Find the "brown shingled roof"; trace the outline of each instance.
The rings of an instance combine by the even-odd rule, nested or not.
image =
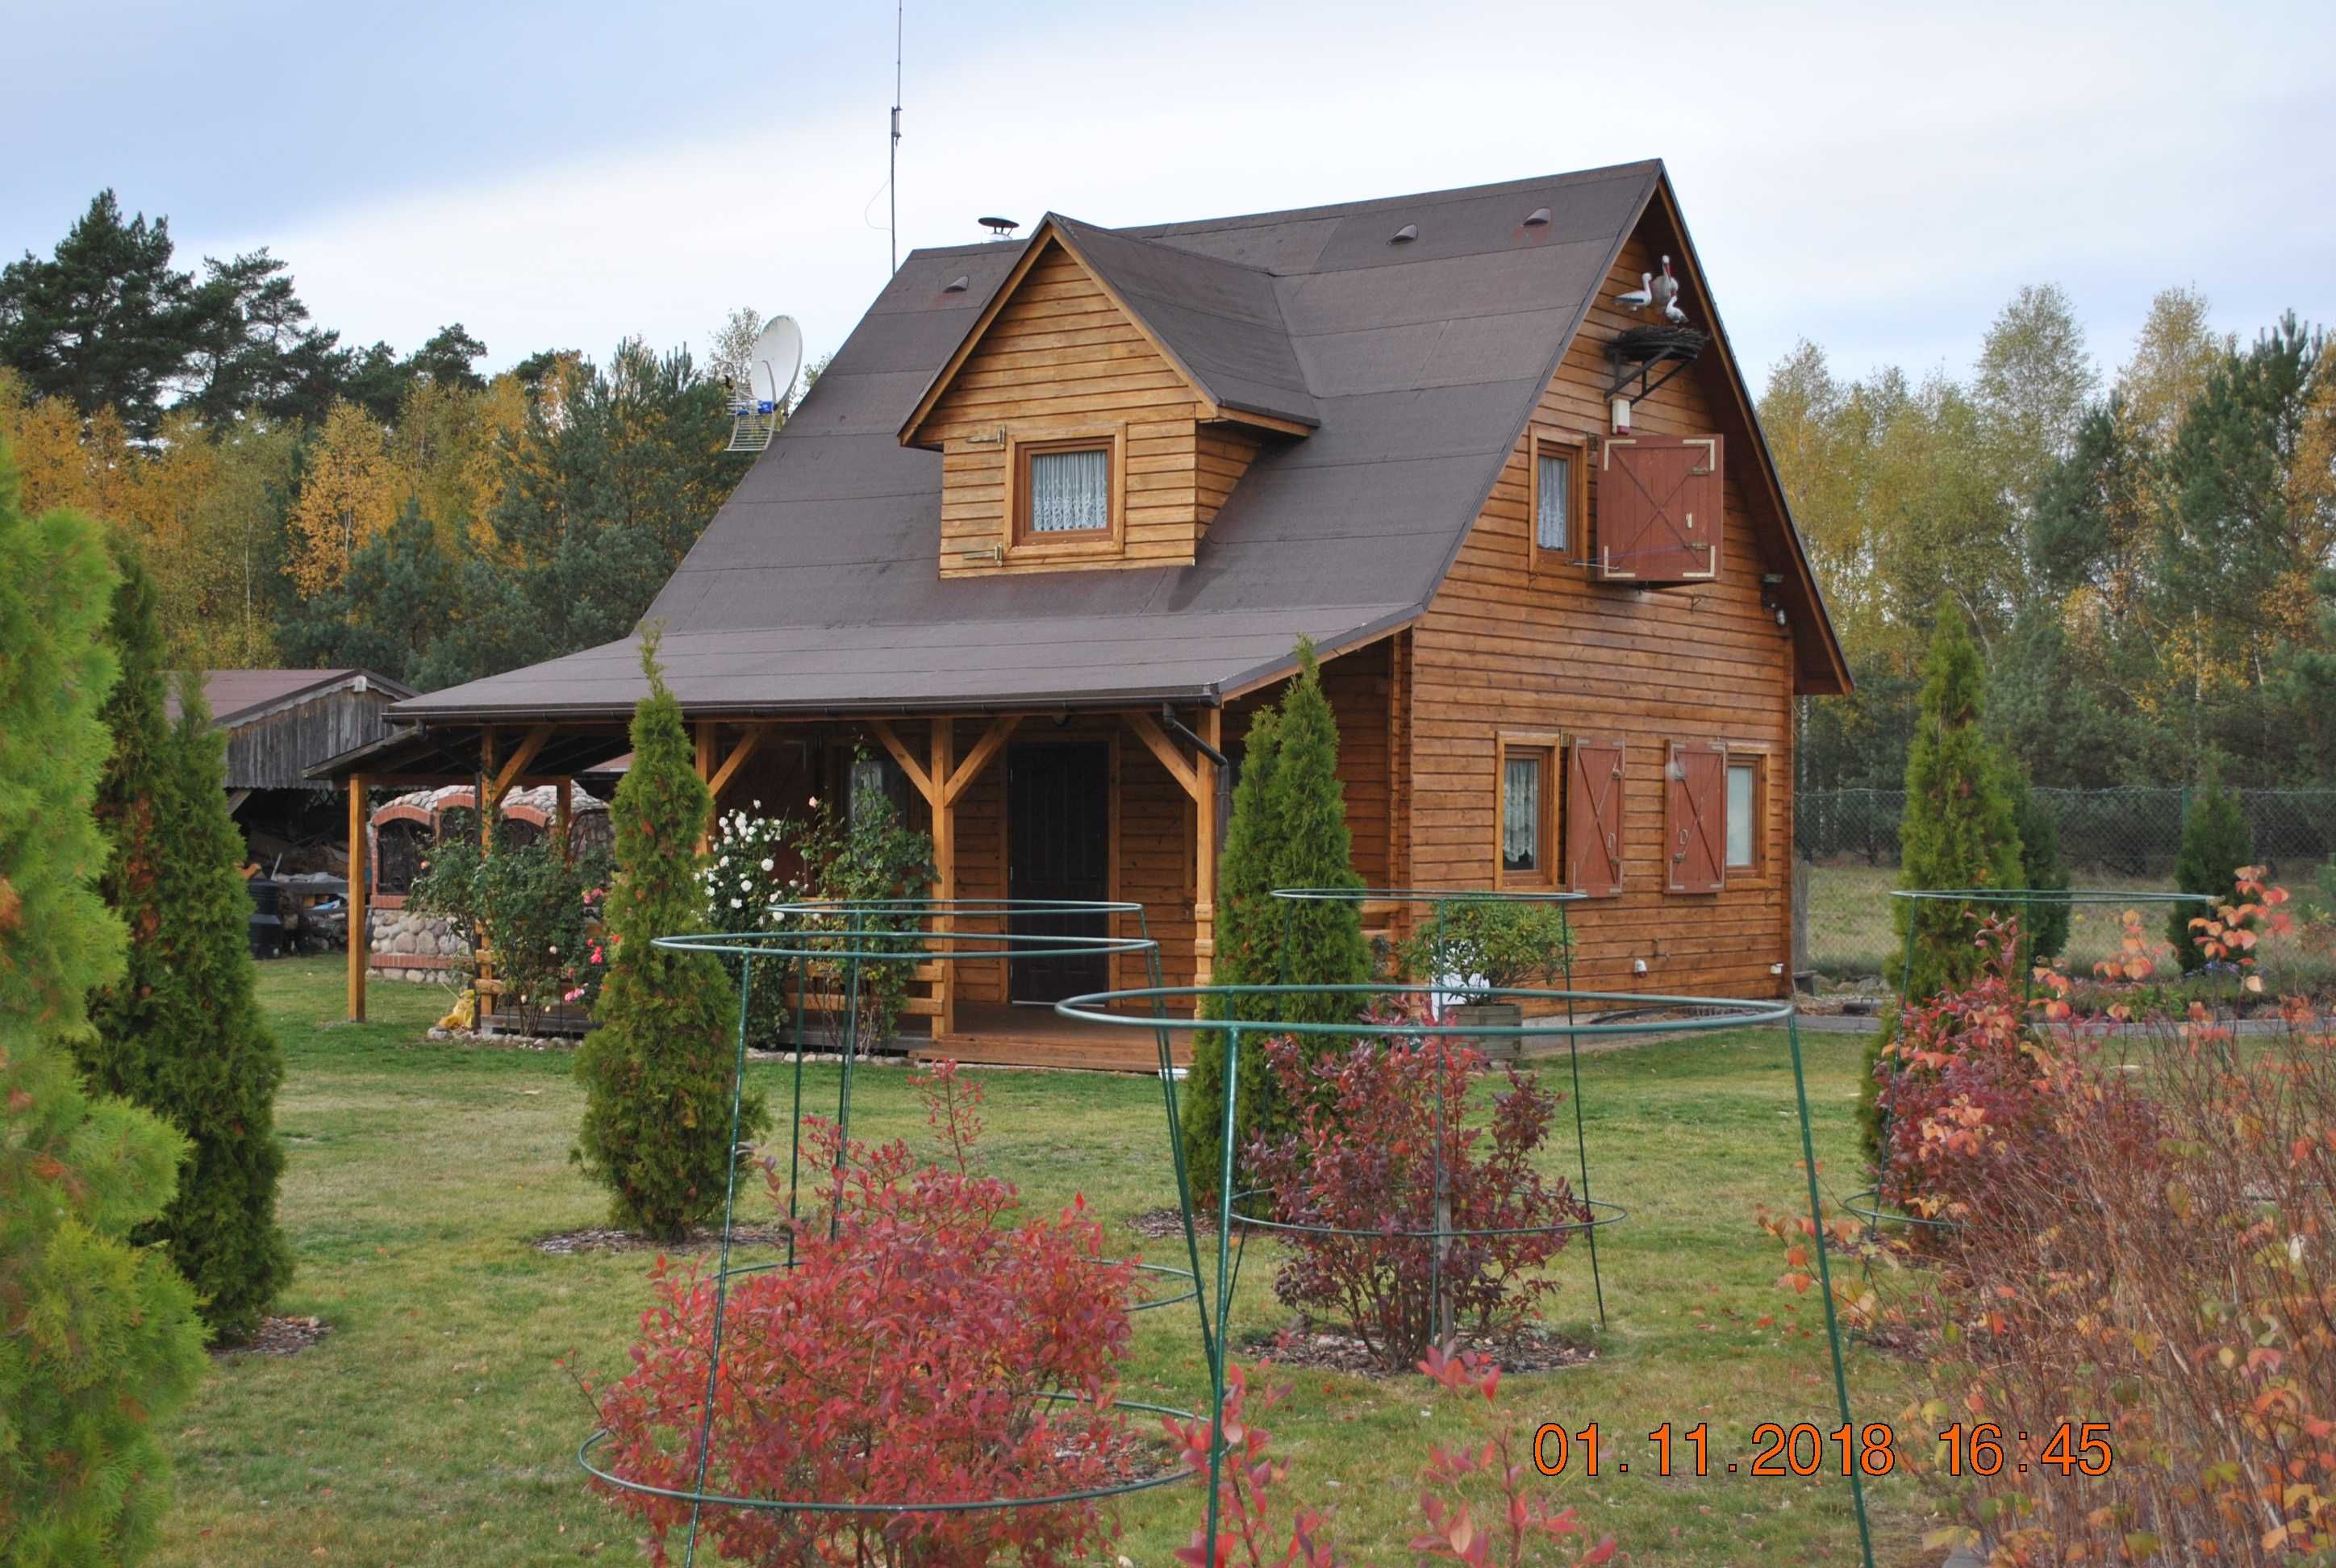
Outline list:
[[[1652,161],[1470,189],[1118,231],[1052,216],[1030,239],[912,251],[654,602],[668,684],[693,714],[1211,702],[1284,670],[1299,634],[1335,650],[1405,623],[1432,597],[1625,240],[1664,180]],[[938,570],[941,456],[901,444],[899,432],[1027,248],[1053,233],[1108,282],[1199,385],[1222,404],[1312,427],[1304,437],[1268,443],[1216,515],[1192,566],[940,579]],[[628,713],[643,689],[629,639],[399,704],[395,716],[437,722]],[[1522,225],[1541,206],[1552,211],[1547,226]],[[1388,243],[1406,222],[1418,238]]]

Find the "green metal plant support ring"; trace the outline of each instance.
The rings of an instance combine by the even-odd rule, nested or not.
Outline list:
[[[1093,1024],[1225,1037],[1222,1102],[1210,1110],[1220,1125],[1214,1279],[1202,1282],[1200,1309],[1211,1386],[1212,1434],[1202,1561],[1213,1561],[1220,1544],[1220,1489],[1229,1454],[1221,1417],[1227,1391],[1231,1339],[1229,1320],[1240,1269],[1231,1235],[1251,1221],[1236,1209],[1244,1196],[1233,1185],[1239,1058],[1244,1037],[1297,1035],[1358,1039],[1426,1038],[1454,1033],[1450,1025],[1420,1020],[1392,1023],[1282,1021],[1280,998],[1348,998],[1359,1006],[1390,992],[1387,985],[1158,986],[1088,994],[1057,1004],[1058,1015]],[[1472,986],[1470,994],[1568,1008],[1568,1016],[1466,1027],[1467,1035],[1523,1039],[1557,1037],[1606,1038],[1781,1026],[1788,1039],[1811,1221],[1822,1231],[1823,1210],[1796,1009],[1793,1002]],[[1825,1247],[1815,1249],[1837,1409],[1844,1424],[1854,1424],[1843,1339]],[[1874,1555],[1862,1475],[1853,1470],[1848,1477],[1864,1568],[1874,1568]],[[1191,1188],[1179,1141],[1173,1144],[1180,1192],[1189,1217]],[[1572,1015],[1578,1008],[1597,1008],[1602,1015],[1584,1023]],[[1167,1016],[1171,1007],[1190,1008],[1191,1016]],[[1320,890],[1290,890],[1294,896],[1315,896]]]
[[[689,1488],[658,1486],[617,1474],[594,1457],[610,1434],[596,1431],[578,1449],[580,1467],[608,1486],[691,1505],[684,1566],[693,1565],[706,1511],[712,1508],[900,1516],[1039,1507],[1094,1501],[1175,1484],[1197,1474],[1180,1466],[1114,1484],[1040,1496],[967,1500],[774,1498],[738,1495],[709,1484],[710,1442],[720,1382],[730,1281],[745,1275],[793,1267],[801,1213],[805,1013],[816,968],[830,974],[845,1018],[834,1121],[848,1143],[863,983],[879,965],[1140,954],[1155,989],[1161,978],[1159,945],[1149,934],[1143,905],[1123,901],[904,899],[795,903],[770,908],[780,930],[675,935],[654,940],[659,949],[720,956],[736,961],[739,1008],[733,1066],[730,1149],[695,1473]],[[793,969],[794,1047],[785,1259],[734,1265],[739,1168],[754,1152],[740,1136],[748,1048],[748,1008],[758,963]],[[1199,1245],[1179,1160],[1179,1190],[1189,1269],[1137,1263],[1138,1272],[1173,1281],[1172,1293],[1130,1305],[1130,1313],[1192,1301],[1202,1320],[1205,1351],[1215,1365],[1214,1349],[1207,1345]],[[1015,923],[1131,918],[1140,934],[1092,936],[1013,930]],[[1181,1147],[1169,1033],[1159,1030],[1160,1071],[1172,1146]],[[1131,1400],[1112,1402],[1115,1409],[1192,1420],[1188,1412]],[[992,920],[1007,929],[993,931],[957,930],[959,920]],[[1079,1394],[1056,1391],[1040,1397],[1057,1403],[1089,1403]],[[830,1235],[836,1235],[841,1213],[830,1214]],[[1119,1023],[1143,1026],[1150,1020],[1121,1018]]]

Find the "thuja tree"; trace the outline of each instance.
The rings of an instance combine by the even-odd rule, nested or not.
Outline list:
[[[630,726],[634,759],[611,803],[617,874],[607,900],[605,922],[611,951],[592,1029],[579,1050],[576,1069],[588,1096],[576,1156],[611,1192],[615,1222],[666,1241],[680,1241],[691,1224],[716,1212],[725,1195],[731,1148],[729,1112],[736,1009],[736,992],[714,956],[657,948],[652,939],[699,930],[704,918],[700,841],[710,824],[712,796],[696,773],[680,706],[662,679],[654,631],[642,638],[642,665],[648,687]],[[741,1132],[759,1132],[764,1115],[760,1097],[749,1097]]]
[[[186,1144],[149,1113],[83,1087],[69,1047],[87,1028],[85,997],[122,975],[123,930],[92,888],[107,855],[90,808],[109,742],[98,711],[115,673],[102,637],[115,577],[97,525],[76,514],[23,515],[13,460],[0,452],[0,1562],[49,1563],[129,1561],[143,1553],[169,1497],[169,1458],[149,1427],[183,1404],[203,1372],[202,1330],[190,1290],[161,1253],[135,1246],[131,1233],[167,1209]]]
[[[1348,900],[1280,901],[1270,896],[1276,887],[1358,888],[1338,764],[1338,733],[1310,643],[1297,648],[1300,668],[1277,704],[1258,710],[1248,732],[1217,883],[1214,981],[1219,986],[1360,985],[1371,977],[1358,903]],[[1202,1191],[1212,1191],[1222,1163],[1225,1036],[1205,1031],[1196,1036],[1181,1113],[1188,1166]],[[1261,1036],[1245,1033],[1235,1092],[1235,1148],[1289,1129],[1290,1118],[1264,1058]],[[1208,1005],[1207,1015],[1327,1023],[1354,1018],[1367,998],[1355,995],[1288,996],[1261,992]],[[1336,1044],[1335,1037],[1309,1036],[1308,1046]]]
[[[1980,653],[1960,614],[1941,615],[1924,661],[1916,728],[1906,767],[1900,886],[1906,890],[2019,889],[2025,875],[2006,765],[1981,727],[1984,679]],[[1975,977],[1982,962],[1969,908],[1952,901],[1893,899],[1892,911],[1897,942],[1885,970],[1888,980],[1913,1002],[1961,985]],[[1863,1109],[1869,1151],[1878,1153],[1880,1128],[1876,1066],[1894,1018],[1869,1049]]]
[[[2236,891],[2236,872],[2253,862],[2252,838],[2236,792],[2224,783],[2218,770],[2210,762],[2198,784],[2188,793],[2182,838],[2174,874],[2175,888],[2182,892],[2208,895],[2219,906],[2242,902]],[[2168,914],[2168,936],[2184,971],[2200,968],[2208,960],[2189,921],[2214,912],[2203,903],[2176,904]]]
[[[161,1242],[197,1292],[215,1337],[229,1343],[248,1339],[291,1271],[291,1255],[274,1213],[283,1158],[273,1127],[274,1097],[282,1076],[281,1052],[260,1015],[248,938],[248,896],[239,870],[244,850],[224,793],[224,737],[213,730],[198,680],[181,677],[180,716],[174,726],[164,716],[163,647],[151,581],[131,550],[117,545],[122,572],[108,637],[122,671],[103,714],[114,744],[97,794],[96,817],[112,850],[99,890],[131,933],[124,975],[91,996],[92,1029],[76,1050],[90,1086],[146,1107],[189,1139],[191,1152],[170,1208],[137,1237]]]

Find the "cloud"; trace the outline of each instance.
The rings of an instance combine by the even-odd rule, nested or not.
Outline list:
[[[1192,5],[1174,13],[1017,13],[1012,31],[972,32],[927,54],[912,14],[900,197],[903,245],[978,239],[976,216],[998,210],[1029,223],[1048,207],[1103,223],[1160,221],[1475,183],[1658,155],[1668,159],[1732,334],[1753,377],[1801,335],[1825,344],[1845,372],[1887,361],[1962,369],[1992,313],[2021,281],[2058,280],[2070,290],[2104,358],[2118,358],[2156,287],[2196,280],[2229,326],[2251,328],[2290,304],[2325,320],[2336,311],[2336,203],[2316,156],[2336,118],[2305,86],[2270,84],[2256,39],[2277,33],[2289,60],[2330,53],[2336,28],[2317,11],[2270,18],[2242,46],[2172,13],[2005,10],[1909,15],[1863,7],[1766,16],[1674,2],[1651,8]],[[796,315],[814,355],[836,346],[885,278],[883,101],[788,118],[785,93],[739,91],[734,129],[567,158],[506,147],[428,189],[350,203],[267,234],[190,242],[216,253],[266,243],[289,262],[314,312],[353,339],[411,346],[459,318],[506,363],[547,346],[603,353],[624,333],[700,346],[734,305]]]

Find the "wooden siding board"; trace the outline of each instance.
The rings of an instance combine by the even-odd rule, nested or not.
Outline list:
[[[1586,989],[1769,996],[1788,983],[1769,970],[1790,958],[1789,875],[1735,880],[1718,892],[1685,896],[1665,892],[1663,771],[1674,741],[1764,745],[1771,756],[1765,866],[1787,868],[1790,841],[1793,649],[1759,599],[1764,555],[1737,471],[1752,457],[1748,443],[1726,442],[1720,579],[1687,587],[1644,589],[1593,582],[1587,564],[1528,575],[1527,429],[1426,613],[1408,636],[1407,846],[1415,886],[1495,886],[1496,735],[1505,730],[1612,737],[1622,743],[1625,774],[1621,815],[1622,891],[1572,907],[1580,950],[1575,982]],[[1530,425],[1595,438],[1607,434],[1605,340],[1640,318],[1596,306],[1543,394]],[[1716,344],[1703,363],[1632,406],[1633,433],[1675,438],[1721,430]],[[1650,216],[1618,258],[1601,297],[1631,287],[1675,242]],[[1599,464],[1591,463],[1591,528],[1599,517]]]

